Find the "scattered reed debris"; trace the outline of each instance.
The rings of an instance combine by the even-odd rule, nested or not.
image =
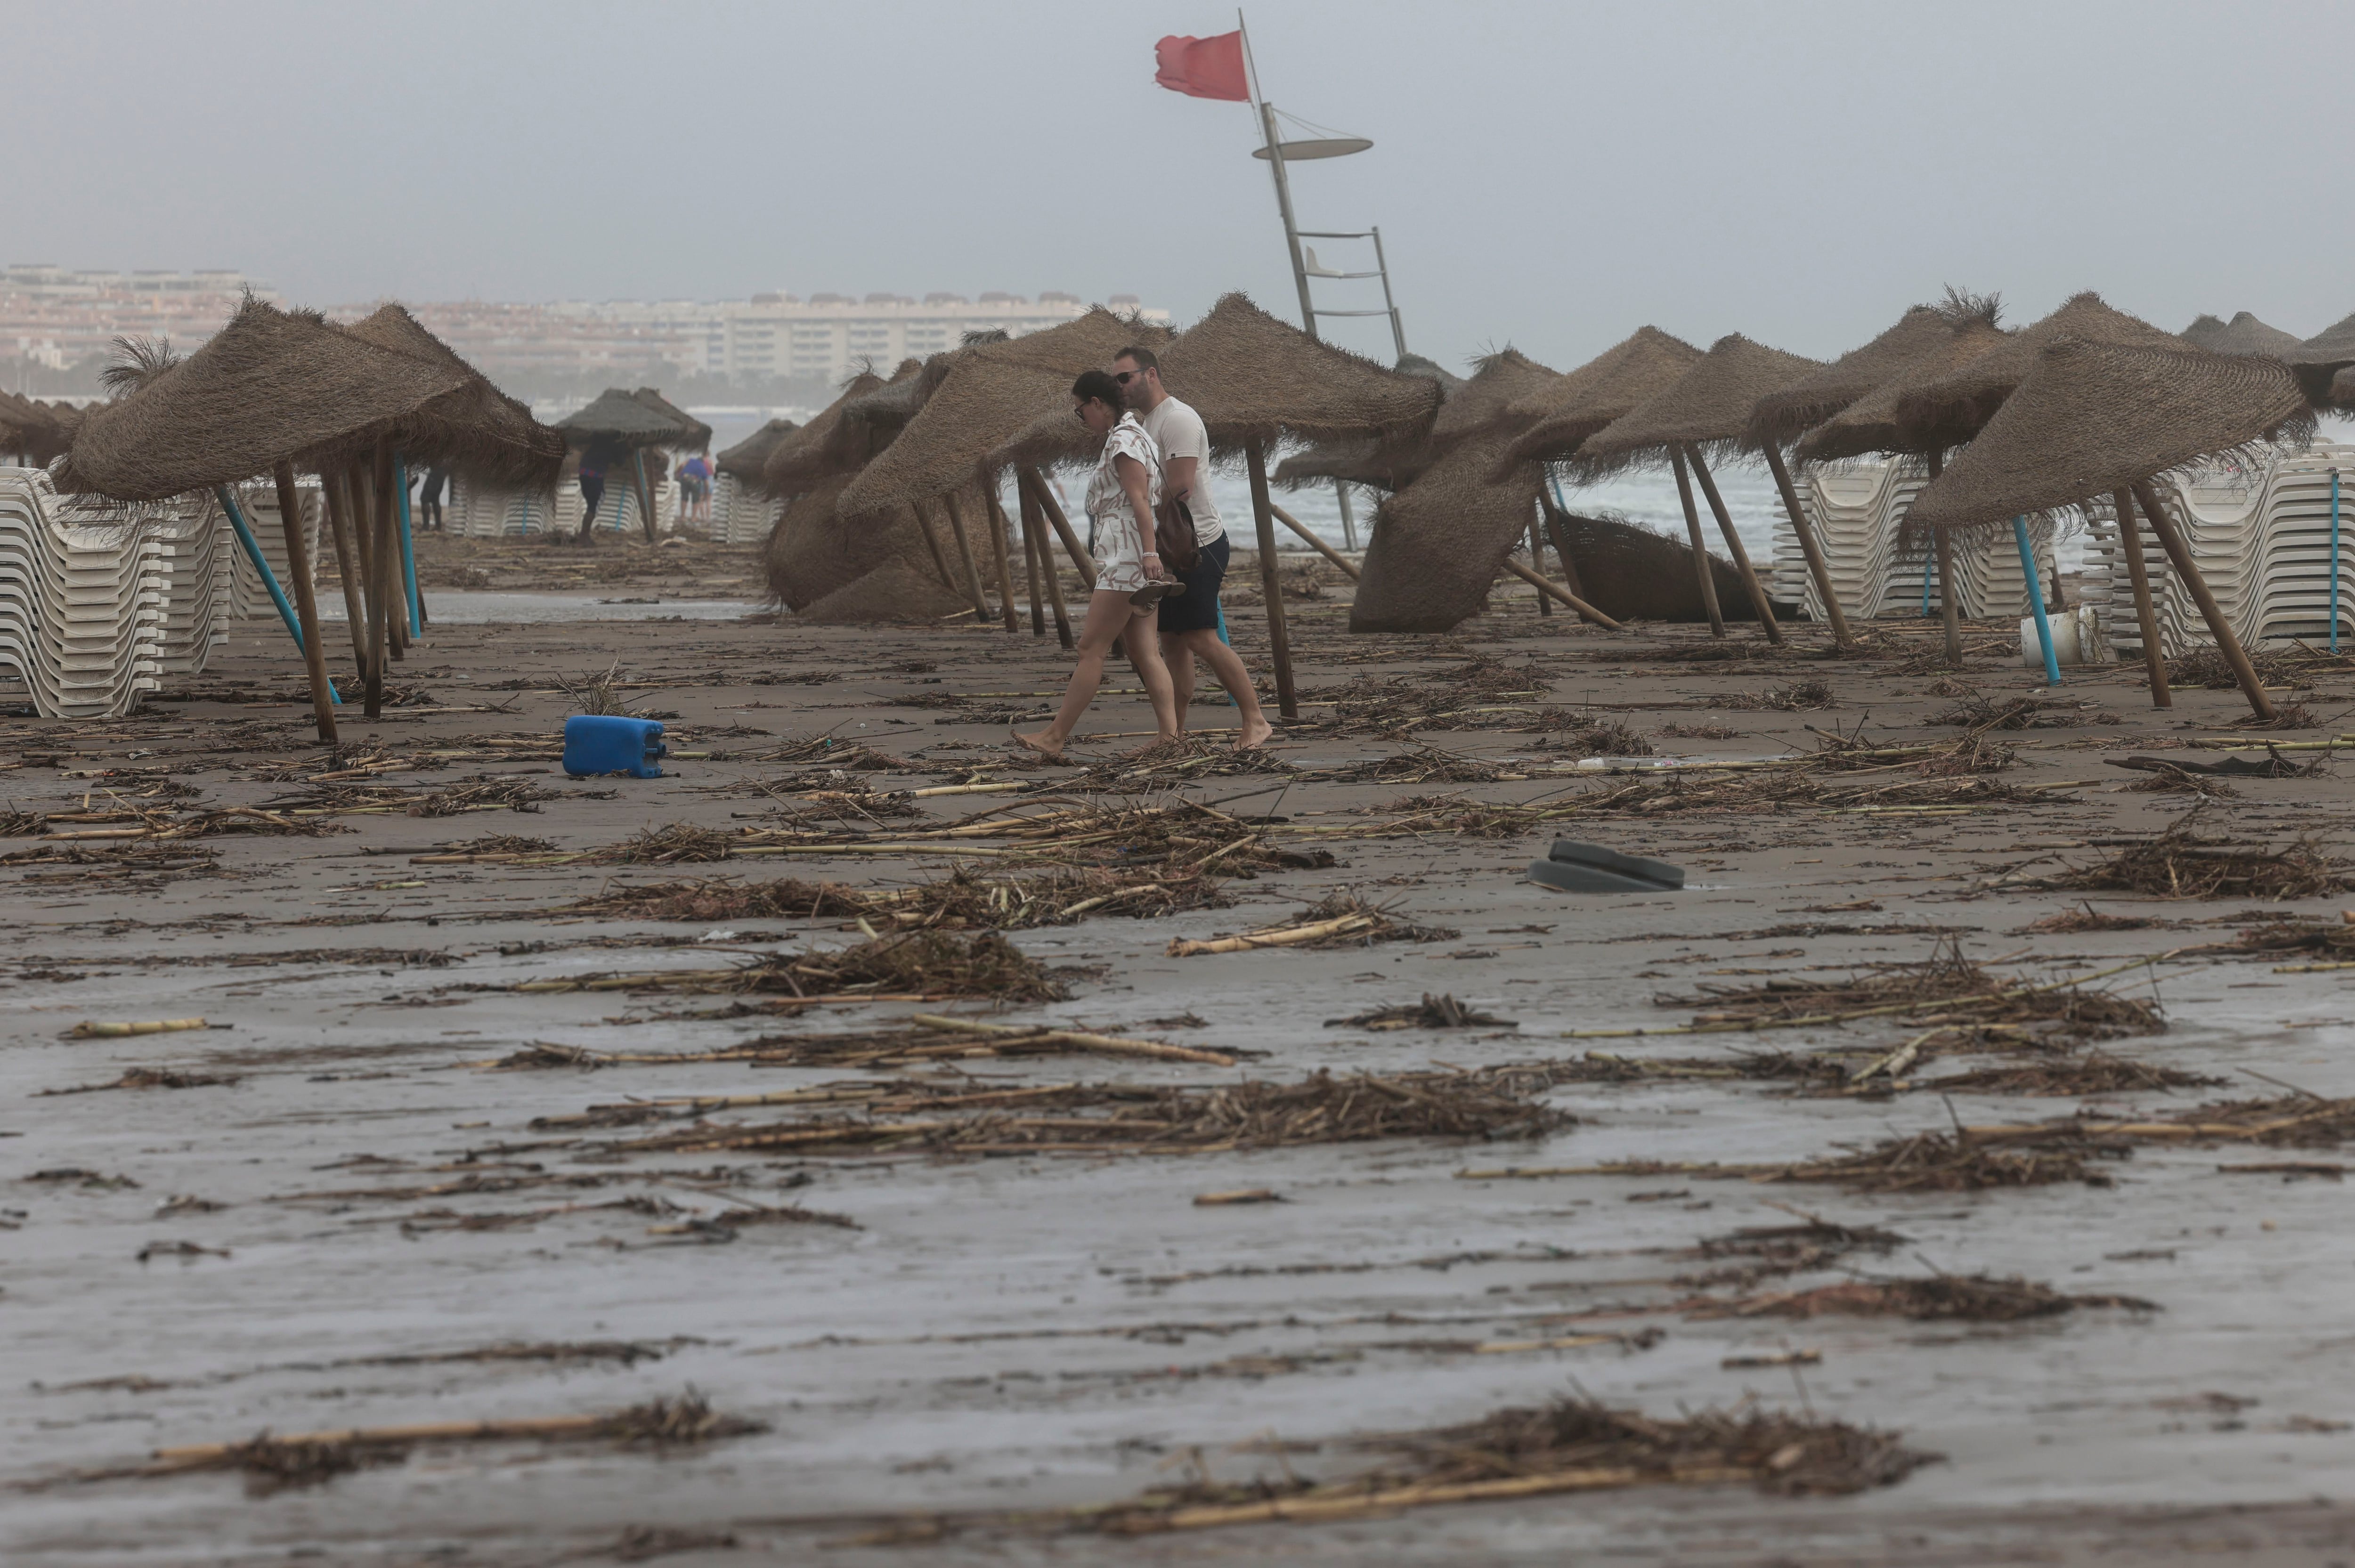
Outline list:
[[[114,1081],[37,1092],[35,1097],[75,1094],[118,1090],[183,1089],[214,1086],[231,1086],[241,1081],[236,1076],[178,1072],[167,1069],[134,1067],[126,1069]]]
[[[2083,1096],[2222,1086],[2230,1081],[2222,1078],[2125,1059],[2098,1050],[2065,1061],[2042,1061],[1986,1068],[1913,1083],[1912,1087],[1939,1092],[2039,1096]]]
[[[669,970],[618,975],[595,975],[523,982],[510,988],[524,993],[616,990],[783,995],[805,997],[868,994],[928,997],[991,997],[1007,1002],[1062,1000],[1069,993],[1046,969],[994,931],[965,938],[934,930],[881,935],[847,950],[774,955],[724,969]]]
[[[1419,1004],[1379,1008],[1345,1018],[1327,1020],[1326,1028],[1349,1027],[1376,1030],[1392,1030],[1411,1029],[1462,1029],[1483,1028],[1511,1029],[1518,1027],[1515,1021],[1494,1017],[1457,1002],[1452,994],[1423,994]]]
[[[1455,940],[1462,933],[1452,928],[1421,926],[1398,916],[1395,904],[1376,905],[1349,891],[1338,891],[1305,908],[1287,922],[1207,940],[1172,939],[1166,951],[1172,957],[1235,953],[1273,947],[1335,948],[1398,941],[1426,942]]]
[[[947,877],[906,889],[867,894],[865,912],[873,920],[945,929],[1027,929],[1073,923],[1090,913],[1152,918],[1195,910],[1225,907],[1232,901],[1220,892],[1221,882],[1195,869],[1059,868],[1025,877],[992,877],[972,868],[959,867]]]
[[[226,1469],[244,1472],[250,1492],[261,1496],[285,1488],[317,1485],[364,1467],[401,1463],[416,1446],[432,1444],[507,1441],[611,1442],[630,1446],[682,1447],[767,1430],[762,1424],[713,1412],[705,1397],[691,1389],[678,1399],[657,1399],[605,1414],[515,1419],[500,1421],[430,1423],[378,1428],[355,1428],[278,1437],[265,1432],[245,1442],[195,1445],[156,1450],[153,1463],[127,1474],[154,1477]],[[112,1478],[126,1472],[108,1472],[84,1479]]]
[[[2013,1321],[2062,1315],[2082,1308],[2116,1308],[2138,1311],[2158,1311],[2156,1303],[2121,1295],[2067,1295],[2041,1283],[1982,1275],[1966,1276],[1940,1274],[1920,1278],[1857,1279],[1801,1291],[1774,1293],[1689,1310],[1694,1318],[1774,1317],[1804,1319],[1821,1316],[1897,1317],[1918,1321]]]
[[[1290,1084],[1256,1081],[1214,1087],[1071,1083],[975,1091],[958,1084],[847,1084],[794,1094],[857,1107],[855,1114],[826,1114],[766,1124],[696,1124],[609,1146],[612,1152],[686,1151],[788,1152],[802,1158],[911,1150],[965,1157],[1077,1152],[1102,1154],[1191,1154],[1396,1138],[1516,1139],[1538,1136],[1572,1124],[1572,1116],[1474,1072],[1429,1072],[1341,1077],[1321,1071]],[[660,1106],[634,1101],[579,1118],[547,1118],[536,1125],[553,1129],[655,1119]],[[703,1104],[686,1101],[675,1114],[699,1117]]]
[[[2322,897],[2346,891],[2351,886],[2347,861],[2327,855],[2311,838],[2301,838],[2279,851],[2255,848],[2231,839],[2202,837],[2196,830],[2200,811],[2197,807],[2153,838],[2124,848],[2105,861],[2072,869],[2034,884],[2044,889],[2066,891],[2116,891],[2165,900],[2251,899],[2268,901]]]
[[[1785,711],[1818,710],[1835,708],[1839,704],[1828,684],[1818,680],[1804,680],[1754,693],[1735,695],[1721,699],[1721,706],[1737,710]]]
[[[2076,907],[2057,912],[2013,930],[2009,934],[2071,934],[2082,933],[2150,929],[2169,923],[2155,917],[2112,915],[2094,911],[2089,902],[2082,902]]]
[[[765,918],[808,919],[857,916],[866,911],[871,901],[867,894],[836,882],[811,883],[791,879],[746,883],[730,876],[614,888],[549,912],[621,919],[702,923]]]

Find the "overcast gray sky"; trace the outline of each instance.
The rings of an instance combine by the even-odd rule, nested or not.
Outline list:
[[[1235,12],[1217,5],[1066,3],[666,4],[441,0],[365,5],[0,0],[9,70],[0,259],[87,267],[235,267],[272,279],[294,301],[742,296],[758,290],[1135,293],[1188,319],[1238,286],[1286,316],[1297,311],[1250,111],[1156,88],[1154,39],[1231,29]],[[1370,154],[1295,168],[1305,226],[1383,229],[1411,347],[1450,362],[1505,342],[1566,369],[1647,321],[1701,344],[1732,330],[1813,356],[1849,348],[1948,283],[2001,293],[2016,323],[2086,287],[2167,328],[2244,308],[2304,336],[2355,309],[2345,77],[2355,25],[2350,4],[2008,3],[1565,4],[1264,0],[1248,9],[1260,72],[1279,108],[1375,138]]]

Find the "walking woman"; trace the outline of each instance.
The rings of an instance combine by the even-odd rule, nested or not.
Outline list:
[[[1057,717],[1044,731],[1012,736],[1022,746],[1058,759],[1099,688],[1106,656],[1115,639],[1121,637],[1153,708],[1158,744],[1178,739],[1174,692],[1159,647],[1156,606],[1177,585],[1166,581],[1155,543],[1155,508],[1159,499],[1160,464],[1156,447],[1135,415],[1126,411],[1122,389],[1108,372],[1092,369],[1080,376],[1071,388],[1075,418],[1105,439],[1102,455],[1086,490],[1084,507],[1096,530],[1096,579],[1078,646],[1078,662]]]

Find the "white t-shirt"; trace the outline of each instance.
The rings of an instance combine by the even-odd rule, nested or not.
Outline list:
[[[1207,545],[1223,537],[1222,518],[1209,491],[1209,478],[1211,456],[1205,423],[1195,410],[1175,397],[1167,397],[1152,410],[1137,417],[1158,449],[1165,464],[1188,456],[1197,460],[1194,482],[1185,500],[1194,524],[1198,545]]]

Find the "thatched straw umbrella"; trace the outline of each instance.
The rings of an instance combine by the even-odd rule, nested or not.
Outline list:
[[[870,372],[861,372],[845,382],[834,401],[773,447],[760,468],[761,484],[769,493],[783,496],[795,496],[815,481],[845,471],[832,449],[848,404],[887,385],[883,379]],[[911,376],[921,368],[920,361],[909,360],[900,367],[900,376]],[[863,453],[849,470],[854,471],[872,453]]]
[[[1273,481],[1290,490],[1312,482],[1333,480],[1391,490],[1401,489],[1412,479],[1420,443],[1412,438],[1401,443],[1384,443],[1368,437],[1316,444],[1283,459],[1273,471]],[[1408,354],[1397,362],[1398,372],[1429,379],[1440,385],[1443,402],[1465,384],[1465,380],[1422,355]]]
[[[2275,717],[2255,672],[2148,482],[2155,475],[2227,451],[2310,437],[2313,417],[2295,376],[2276,358],[2083,342],[2062,337],[2041,349],[2010,397],[1941,476],[1916,498],[1904,526],[1960,535],[1998,528],[2032,511],[2080,505],[2106,491],[2116,498],[2122,542],[2134,538],[2137,500],[2261,720]],[[2155,692],[2164,687],[2165,670],[2146,577],[2137,545],[2126,550]]]
[[[1673,384],[1582,442],[1572,462],[1573,471],[1591,481],[1636,465],[1667,459],[1676,475],[1705,603],[1715,602],[1687,468],[1700,482],[1760,623],[1770,642],[1782,641],[1771,604],[1751,564],[1703,454],[1703,446],[1716,447],[1721,454],[1738,452],[1753,411],[1761,400],[1824,368],[1821,363],[1764,347],[1736,334],[1720,339],[1704,357]],[[1722,617],[1712,615],[1712,631],[1723,635]]]
[[[1752,412],[1744,443],[1764,456],[1826,610],[1836,643],[1845,646],[1849,639],[1844,611],[1830,581],[1828,564],[1801,507],[1781,450],[1900,375],[1934,357],[1969,323],[1993,326],[1997,307],[1995,301],[1972,299],[1951,291],[1944,305],[1913,305],[1891,327],[1824,368],[1761,400]]]
[[[464,377],[448,366],[379,347],[307,313],[287,313],[250,297],[226,326],[194,355],[154,375],[121,400],[86,413],[60,468],[59,487],[130,501],[157,500],[209,487],[235,517],[227,486],[264,472],[274,475],[295,595],[293,629],[304,653],[320,735],[334,739],[333,688],[327,677],[294,474],[297,463],[325,471],[357,450],[373,448],[381,515],[391,516],[390,451],[434,430],[442,400],[464,386]],[[368,670],[368,711],[374,718],[381,708],[381,659]]]
[[[411,417],[402,447],[393,453],[399,585],[387,582],[394,575],[392,551],[378,560],[377,528],[365,525],[370,490],[364,474],[374,454],[356,449],[344,463],[324,462],[321,470],[329,526],[364,677],[371,657],[364,629],[383,613],[379,600],[403,599],[408,614],[390,623],[388,640],[393,658],[402,657],[406,643],[423,633],[424,604],[417,583],[408,508],[408,467],[411,460],[446,467],[473,483],[544,492],[553,489],[567,453],[563,435],[535,419],[527,406],[506,394],[397,304],[389,304],[342,329],[373,345],[451,370],[465,379],[460,388]]]
[[[1508,462],[1505,453],[1525,430],[1530,416],[1512,411],[1539,400],[1560,375],[1509,348],[1483,358],[1474,377],[1448,393],[1427,432],[1395,444],[1405,485],[1380,507],[1350,617],[1354,632],[1443,631],[1482,609],[1500,568],[1537,585],[1544,613],[1558,597],[1593,623],[1615,629],[1619,624],[1583,599],[1577,565],[1563,556],[1572,586],[1566,591],[1510,558],[1526,536],[1539,566],[1537,519],[1545,480],[1543,465],[1531,458]]]
[[[655,540],[653,498],[643,459],[646,449],[692,449],[709,443],[710,428],[673,407],[652,389],[608,389],[590,404],[555,424],[570,444],[585,450],[594,447],[618,449],[630,454],[634,485],[641,507],[642,525],[648,544]],[[590,539],[592,523],[584,517],[580,538]]]
[[[2355,315],[2350,315],[2285,355],[2315,407],[2350,407],[2341,395],[2334,395],[2334,382],[2342,369],[2355,365]]]
[[[2230,355],[2261,354],[2287,361],[2303,345],[2295,335],[2275,328],[2243,309],[2226,323],[2212,315],[2201,315],[2179,335],[2188,344],[2209,352]]]
[[[784,439],[801,427],[798,422],[789,419],[776,418],[769,421],[742,441],[717,454],[714,463],[715,472],[732,475],[749,486],[760,484],[765,464]]]
[[[1096,306],[1067,323],[1021,337],[979,341],[928,362],[907,400],[919,402],[898,434],[842,497],[846,517],[918,512],[935,498],[943,503],[959,540],[965,539],[965,524],[956,497],[980,485],[1005,625],[1008,633],[1019,629],[1009,558],[1010,528],[997,499],[997,452],[1036,422],[1059,413],[1069,425],[1068,388],[1080,372],[1107,366],[1120,347],[1134,345],[1157,348],[1167,335],[1149,325]],[[894,411],[880,393],[847,412],[851,421],[889,419]],[[1036,595],[1032,596],[1034,632],[1043,632]],[[1065,544],[1076,553],[1076,539],[1066,532]],[[1035,560],[1026,541],[1026,561]]]
[[[1672,385],[1703,357],[1703,350],[1647,325],[1585,364],[1571,371],[1508,411],[1531,421],[1507,453],[1507,461],[1558,462],[1572,457],[1585,440]]]
[[[67,405],[46,403],[0,390],[0,453],[17,454],[34,466],[45,466],[69,448],[74,427],[79,423],[80,411]]]

